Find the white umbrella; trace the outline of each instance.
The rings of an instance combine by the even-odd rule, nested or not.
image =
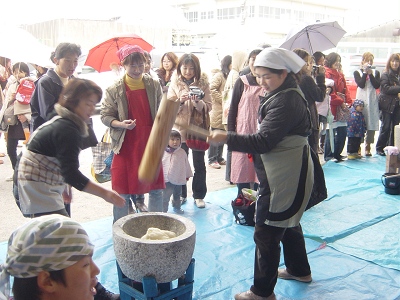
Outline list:
[[[308,25],[299,30],[293,30],[289,32],[284,43],[280,47],[285,49],[292,50],[296,48],[302,48],[306,50],[312,55],[315,51],[322,51],[330,49],[335,47],[344,35],[347,32],[335,21],[333,22],[328,22],[322,23],[318,22],[313,24]]]
[[[6,57],[12,60],[13,63],[20,61],[39,65],[43,67],[47,67],[52,65],[50,58],[51,52],[55,50],[43,44],[31,34],[25,30],[20,28],[15,28],[11,27],[0,30],[0,35],[3,41],[0,48],[0,56]]]

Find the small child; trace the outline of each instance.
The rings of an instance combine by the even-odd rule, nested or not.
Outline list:
[[[358,159],[362,157],[358,152],[360,148],[360,145],[366,131],[366,124],[364,116],[362,112],[364,107],[364,103],[363,100],[356,99],[353,104],[350,110],[350,118],[347,123],[347,131],[348,141],[347,146],[348,158],[349,160]]]
[[[162,159],[162,163],[164,174],[164,178],[166,187],[163,191],[163,212],[167,212],[171,195],[173,195],[172,205],[175,213],[182,214],[185,212],[181,209],[181,202],[180,198],[182,185],[186,184],[186,181],[193,175],[186,152],[181,147],[181,136],[178,130],[172,129],[170,134],[169,143],[165,151]]]

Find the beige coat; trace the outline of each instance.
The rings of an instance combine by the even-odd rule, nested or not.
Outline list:
[[[122,146],[125,137],[126,129],[120,128],[115,128],[110,125],[113,120],[123,121],[128,119],[128,109],[126,93],[126,89],[124,81],[124,77],[122,77],[107,89],[105,93],[105,98],[102,102],[101,113],[101,122],[110,128],[110,135],[112,143],[112,148],[114,153],[118,154]],[[152,119],[154,120],[160,103],[162,98],[162,90],[159,81],[154,79],[149,74],[144,74],[143,79],[149,103]]]
[[[189,86],[195,86],[199,87],[203,91],[205,95],[203,99],[199,101],[195,109],[192,101],[186,101],[179,108],[176,119],[176,123],[181,124],[185,124],[189,125],[190,121],[190,117],[193,110],[196,109],[201,112],[204,107],[206,116],[210,112],[212,108],[212,104],[209,84],[208,77],[205,73],[202,73],[199,81],[195,81]],[[168,90],[167,99],[170,100],[175,101],[181,97],[185,93],[189,93],[190,90],[188,85],[179,77],[177,75],[176,70],[171,79],[171,83]],[[176,128],[181,132],[182,142],[186,142],[186,130],[179,126],[175,125]]]
[[[211,80],[210,87],[212,102],[212,109],[210,113],[210,126],[213,128],[224,129],[222,122],[222,95],[225,85],[226,79],[223,74],[220,70],[213,70],[213,76]]]
[[[227,122],[229,111],[231,100],[231,95],[230,91],[232,91],[236,81],[239,77],[239,73],[244,67],[246,62],[247,54],[242,51],[234,51],[232,55],[232,67],[228,75],[224,88],[222,102],[223,113],[222,116],[222,124],[227,125]]]

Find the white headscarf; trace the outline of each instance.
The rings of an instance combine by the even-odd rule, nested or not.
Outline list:
[[[71,266],[84,257],[93,253],[94,246],[90,241],[86,232],[80,224],[69,218],[59,215],[48,215],[33,219],[13,232],[9,239],[7,255],[5,263],[0,265],[0,300],[7,300],[9,295],[9,279],[10,275],[18,278],[29,278],[37,276],[42,271],[56,271],[64,269]]]
[[[285,69],[289,72],[298,73],[305,64],[305,61],[301,58],[295,53],[291,51],[281,48],[274,48],[270,47],[263,50],[257,55],[254,63],[254,67],[265,67],[273,69],[277,69],[280,70]]]

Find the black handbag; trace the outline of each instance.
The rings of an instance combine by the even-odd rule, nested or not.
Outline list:
[[[241,195],[239,197],[232,201],[231,200],[231,204],[236,223],[240,225],[251,226],[255,226],[255,220],[254,222],[255,214],[255,207],[256,201],[252,201],[245,198]]]
[[[398,101],[398,98],[394,95],[389,95],[381,93],[380,93],[378,98],[378,102],[379,110],[382,111],[387,112],[391,114],[393,114],[396,105],[396,101]]]

